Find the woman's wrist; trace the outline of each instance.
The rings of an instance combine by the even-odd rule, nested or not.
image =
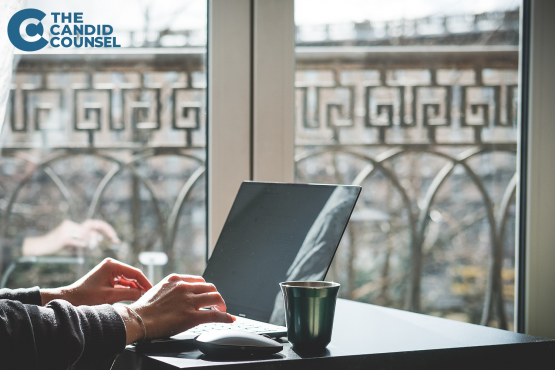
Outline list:
[[[63,299],[64,295],[63,288],[52,288],[50,289],[40,289],[41,301],[41,305],[44,306],[47,304],[51,301],[57,299]]]
[[[143,325],[137,317],[128,310],[125,306],[120,305],[115,307],[116,311],[121,317],[125,325],[126,331],[126,344],[128,345],[136,342],[143,339],[145,334],[144,330]]]

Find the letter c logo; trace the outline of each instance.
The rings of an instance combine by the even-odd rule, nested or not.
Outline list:
[[[13,45],[20,50],[30,52],[39,50],[45,47],[49,43],[42,35],[44,34],[44,27],[40,21],[47,15],[38,9],[29,8],[21,10],[13,15],[8,24],[8,37]],[[27,41],[22,37],[22,33],[25,33],[28,39]]]

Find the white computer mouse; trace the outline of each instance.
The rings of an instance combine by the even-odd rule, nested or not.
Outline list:
[[[196,337],[194,341],[198,349],[205,354],[209,356],[220,357],[245,356],[262,356],[274,354],[282,350],[283,345],[267,337],[260,335],[244,331],[232,330],[217,330],[203,333]]]

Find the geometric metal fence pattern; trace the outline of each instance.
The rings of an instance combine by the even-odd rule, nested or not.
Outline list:
[[[114,62],[114,56],[98,56],[79,58],[58,56],[56,60],[41,56],[25,57],[20,61],[11,91],[7,118],[10,130],[3,137],[2,162],[4,169],[13,165],[24,172],[23,176],[2,176],[2,198],[0,236],[4,242],[4,255],[9,259],[17,257],[20,245],[8,250],[11,242],[17,244],[22,235],[49,231],[63,218],[81,221],[87,218],[107,218],[117,224],[116,218],[101,213],[103,204],[119,203],[118,212],[131,215],[125,222],[131,226],[130,230],[117,230],[129,243],[130,250],[129,262],[136,263],[139,251],[154,249],[165,251],[171,257],[167,270],[177,268],[178,262],[174,257],[174,242],[180,228],[195,236],[181,242],[196,244],[196,256],[187,256],[197,267],[191,271],[199,274],[205,259],[204,223],[201,219],[194,227],[181,217],[187,202],[191,203],[189,213],[204,213],[204,190],[202,185],[205,165],[205,80],[195,84],[195,75],[203,71],[202,52],[195,52],[188,55],[164,55],[153,60],[147,55],[122,56]],[[58,192],[67,209],[50,222],[37,223],[30,219],[22,221],[18,210],[25,200],[25,188],[29,192],[33,182],[39,183],[51,199],[50,212],[59,213],[54,192]],[[87,188],[79,193],[70,184],[76,169],[80,173]],[[80,167],[86,161],[91,167],[67,168],[69,164]],[[32,203],[39,197],[35,194],[26,199]],[[55,190],[45,190],[53,184]]]
[[[296,107],[296,180],[361,184],[364,191],[330,273],[344,284],[343,295],[422,312],[431,310],[423,300],[430,259],[439,249],[439,241],[449,237],[441,234],[431,243],[430,233],[440,214],[449,215],[440,208],[453,206],[446,188],[459,186],[469,198],[456,204],[461,224],[449,239],[466,230],[488,235],[487,252],[477,251],[483,257],[484,285],[479,291],[480,323],[487,324],[495,320],[500,327],[509,328],[506,274],[510,269],[511,227],[516,181],[515,164],[516,142],[517,52],[513,47],[398,52],[360,49],[344,52],[297,49]],[[54,184],[67,208],[63,217],[79,220],[102,215],[118,227],[114,214],[128,212],[131,229],[118,232],[128,235],[132,252],[128,260],[134,264],[140,250],[160,249],[170,256],[169,270],[200,273],[207,252],[204,237],[204,190],[202,186],[205,164],[205,80],[194,75],[203,72],[203,51],[172,55],[95,56],[81,57],[24,56],[20,62],[9,102],[9,132],[3,140],[4,173],[9,157],[25,163],[22,177],[2,176],[0,238],[14,237],[13,226],[23,229],[37,224],[17,216],[26,198],[20,194],[31,181]],[[79,194],[72,189],[69,173],[87,168],[66,168],[63,161],[79,157],[96,158],[104,163],[91,172],[91,187]],[[489,173],[478,162],[489,156],[500,156]],[[371,277],[358,265],[369,260],[380,261],[369,270],[381,272]],[[185,228],[197,237],[183,240],[177,235]],[[3,256],[17,256],[16,244],[10,251],[3,250]],[[129,204],[110,211],[108,202]],[[188,244],[204,246],[199,250],[186,249]],[[372,245],[387,246],[372,252]],[[185,161],[176,165],[170,157]],[[182,218],[189,203],[187,221]],[[458,277],[467,279],[467,270]]]
[[[430,275],[431,254],[440,249],[444,252],[449,249],[429,241],[431,216],[449,215],[450,211],[438,212],[447,200],[457,195],[462,198],[453,212],[462,218],[474,215],[472,220],[453,227],[442,226],[446,238],[457,238],[470,230],[488,238],[484,243],[489,252],[480,251],[481,261],[459,263],[463,270],[450,266],[451,273],[435,273],[442,278],[464,280],[451,286],[467,288],[478,283],[468,282],[469,278],[482,277],[483,283],[476,296],[479,316],[469,320],[486,325],[492,323],[506,329],[512,324],[507,309],[512,314],[514,267],[514,201],[517,180],[516,169],[517,52],[515,47],[510,58],[497,58],[495,53],[479,55],[473,62],[468,55],[459,59],[460,65],[444,55],[427,53],[425,48],[409,56],[382,57],[360,47],[360,56],[341,56],[320,50],[320,60],[309,56],[298,62],[296,102],[297,180],[303,182],[339,182],[363,185],[363,193],[357,207],[365,226],[357,226],[357,211],[343,241],[344,256],[339,253],[334,262],[340,266],[334,278],[344,283],[346,297],[366,300],[419,312],[439,311],[429,301],[423,305],[423,278]],[[402,243],[406,253],[405,263],[398,264],[397,299],[379,300],[388,289],[392,290],[392,261],[404,252],[380,249],[381,257],[364,257],[378,246],[387,244],[403,231],[408,236]],[[403,225],[394,232],[390,232],[390,219],[395,212],[381,201],[390,191],[397,194]],[[489,174],[482,173],[489,163],[475,164],[493,156],[497,159]],[[362,261],[380,259],[381,264],[365,269]],[[372,224],[381,224],[385,219],[388,231],[372,230]],[[414,176],[409,173],[422,168],[429,173]],[[452,189],[450,182],[460,183],[465,190]],[[383,234],[380,241],[370,243],[364,239],[376,239],[376,234]],[[402,169],[406,162],[412,162],[412,170]],[[471,193],[473,199],[463,199]]]

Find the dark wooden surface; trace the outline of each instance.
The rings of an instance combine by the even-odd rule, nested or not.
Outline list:
[[[224,367],[228,369],[303,369],[310,368],[327,369],[462,369],[555,369],[555,340],[536,337],[418,314],[340,299],[337,305],[332,341],[325,352],[316,354],[298,353],[291,348],[289,344],[284,344],[284,350],[270,358],[246,360],[216,360],[208,358],[194,348],[143,353],[129,347],[115,362],[113,370],[201,368],[208,366]]]

